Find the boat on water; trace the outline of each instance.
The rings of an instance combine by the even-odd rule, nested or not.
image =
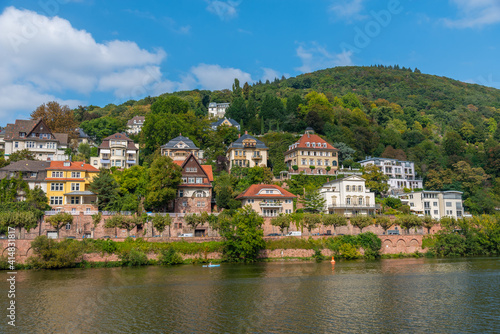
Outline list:
[[[220,267],[220,264],[209,264],[207,265],[203,265],[203,267]]]

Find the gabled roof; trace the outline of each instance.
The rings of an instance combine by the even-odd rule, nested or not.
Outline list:
[[[363,177],[356,175],[351,175],[340,179],[336,179],[328,182],[322,185],[322,186],[326,186],[344,181],[361,181],[366,182],[366,181]]]
[[[240,124],[233,119],[229,118],[230,119],[224,118],[222,118],[215,122],[211,123],[212,128],[213,127],[217,127],[221,125],[221,124],[227,120],[231,125],[232,126],[238,127]]]
[[[50,165],[47,169],[48,170],[60,170],[77,171],[98,172],[100,170],[92,166],[91,165],[81,161],[80,162],[76,161],[74,162],[66,161],[52,161],[51,160]],[[70,166],[64,166],[66,165],[64,164],[69,162]]]
[[[236,197],[236,199],[251,198],[285,198],[287,199],[291,198],[295,198],[296,196],[288,191],[276,185],[260,184],[253,184],[242,193]],[[277,190],[281,192],[281,194],[259,194],[259,192],[264,189],[272,189]]]
[[[184,169],[184,167],[187,162],[191,156],[192,156],[201,167],[210,182],[213,182],[213,175],[212,166],[210,165],[200,165],[198,161],[193,155],[194,154],[190,154],[184,161],[174,160],[173,162],[178,165],[182,168]]]
[[[230,144],[229,149],[234,148],[244,148],[243,141],[248,139],[255,140],[256,142],[256,148],[267,149],[268,149],[266,145],[261,141],[250,135],[246,134],[244,134],[234,142]]]
[[[127,126],[133,126],[135,124],[140,124],[142,125],[145,121],[145,116],[135,116],[127,122]]]
[[[127,149],[132,150],[137,150],[137,148],[134,143],[132,139],[131,139],[124,133],[116,133],[103,139],[102,143],[99,147],[99,149],[108,148],[110,147],[110,140],[126,140],[127,142]]]
[[[85,133],[82,128],[78,128],[78,137],[81,138],[89,138],[90,140],[90,136]]]
[[[24,171],[28,172],[32,172],[41,171],[47,169],[50,165],[51,162],[46,161],[30,160],[19,160],[21,161],[14,162],[2,168],[0,168],[0,171],[13,171],[17,172],[19,171],[24,172]]]
[[[321,149],[338,150],[325,140],[323,139],[319,136],[315,134],[309,133],[305,133],[297,142],[291,145],[292,149],[289,150],[306,148],[304,149]],[[312,146],[312,143],[320,143],[321,145],[319,148],[318,146],[314,147]],[[326,144],[326,148],[322,146],[325,142]],[[306,143],[309,142],[310,146],[308,147]]]
[[[188,138],[181,135],[179,135],[179,136],[171,140],[167,143],[161,146],[161,148],[172,149],[177,149],[175,148],[184,149],[199,149],[194,143],[193,141]],[[187,146],[183,148],[176,147],[176,146],[181,143],[183,143]]]
[[[16,120],[14,124],[7,124],[5,131],[5,136],[4,140],[8,141],[13,140],[24,140],[37,141],[41,140],[45,141],[50,140],[55,140],[52,138],[48,138],[30,137],[31,134],[40,124],[46,128],[43,131],[47,130],[48,131],[43,133],[48,133],[54,136],[58,142],[68,144],[68,134],[59,134],[53,133],[50,129],[45,123],[42,118],[34,120]],[[20,137],[18,133],[26,133],[25,137]]]

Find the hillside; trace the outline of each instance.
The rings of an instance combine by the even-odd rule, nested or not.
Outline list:
[[[257,135],[263,135],[262,139],[270,148],[270,163],[276,176],[284,169],[283,152],[308,126],[340,149],[340,163],[350,166],[367,156],[379,156],[414,161],[427,189],[454,189],[463,191],[469,207],[476,206],[476,212],[492,212],[500,197],[500,90],[422,73],[399,67],[372,66],[368,67],[340,67],[322,70],[287,79],[276,79],[272,82],[250,84],[235,82],[231,90],[214,91],[198,90],[169,93],[136,101],[131,100],[119,106],[109,105],[103,108],[91,106],[75,110],[75,117],[85,131],[98,140],[124,128],[127,120],[136,115],[146,115],[146,121],[143,131],[135,140],[142,144],[142,161],[150,162],[155,151],[161,145],[181,133],[192,138],[197,145],[206,151],[209,160],[215,162],[225,151],[228,144],[238,136],[234,130],[212,131],[208,129],[207,107],[210,102],[232,102],[225,115],[241,123],[242,130]]]

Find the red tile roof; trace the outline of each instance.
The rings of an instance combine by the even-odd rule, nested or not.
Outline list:
[[[249,197],[254,198],[295,198],[296,196],[288,191],[276,185],[262,184],[256,184],[252,185],[242,193],[236,197],[236,199],[249,198]],[[257,194],[263,189],[273,189],[281,191],[281,195],[275,194]]]
[[[213,182],[213,177],[212,166],[210,165],[201,165],[201,166],[203,170],[207,175],[210,182]],[[173,162],[181,167],[184,163],[186,161],[174,160]]]
[[[84,162],[70,162],[70,166],[64,166],[65,161],[51,161],[50,166],[47,170],[65,170],[78,171],[99,172],[99,170],[91,165]]]
[[[316,134],[312,134],[306,133],[295,143],[292,145],[298,144],[297,148],[318,149],[324,149],[337,150],[336,148]],[[321,147],[314,147],[313,148],[312,143],[321,143]],[[306,143],[309,142],[311,146],[307,147]],[[323,147],[323,143],[326,143],[326,148]]]

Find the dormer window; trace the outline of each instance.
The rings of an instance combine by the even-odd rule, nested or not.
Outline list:
[[[325,143],[323,143],[323,148],[326,148],[327,146],[327,144]]]
[[[316,143],[312,143],[312,147],[316,147]]]
[[[306,142],[306,146],[309,147],[310,147],[310,143],[308,142]]]
[[[70,167],[71,166],[70,162],[64,162],[63,166],[64,164],[64,167]]]
[[[19,135],[19,137],[25,137],[26,135],[26,133],[24,132],[20,132]]]

